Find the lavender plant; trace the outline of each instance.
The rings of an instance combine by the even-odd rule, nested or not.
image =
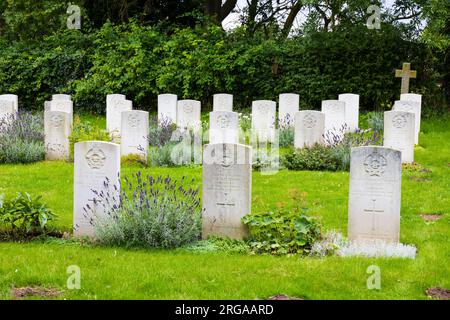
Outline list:
[[[96,200],[94,205],[100,206],[106,214],[106,218],[92,219],[98,241],[102,244],[130,247],[171,248],[183,246],[199,239],[201,228],[201,211],[199,189],[188,185],[194,184],[194,179],[190,180],[183,176],[179,181],[168,176],[161,176],[155,177],[148,175],[144,176],[138,172],[129,179],[125,176],[123,185],[119,187],[110,184],[108,180],[104,183],[104,190],[93,190]],[[86,214],[94,216],[94,208],[86,206]]]
[[[151,119],[149,129],[149,133],[147,138],[150,146],[157,147],[161,147],[167,144],[171,140],[173,132],[176,130],[176,125],[168,118],[164,118],[160,119],[156,116]]]
[[[43,118],[42,114],[34,114],[27,112],[20,112],[16,114],[4,117],[0,121],[0,163],[29,163],[43,160],[45,156]]]
[[[288,147],[293,145],[294,143],[294,138],[295,130],[292,124],[293,120],[288,115],[285,119],[281,120],[279,124],[279,146],[282,147]]]
[[[350,167],[350,159],[351,149],[354,147],[374,145],[380,145],[382,141],[380,134],[376,131],[367,131],[358,129],[354,132],[342,132],[341,137],[339,138],[337,143],[330,144],[331,152],[334,159],[336,159],[337,164],[337,169],[340,170],[348,171]],[[327,144],[332,143],[328,140]]]

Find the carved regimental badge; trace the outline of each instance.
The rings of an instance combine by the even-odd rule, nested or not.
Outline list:
[[[385,171],[385,167],[386,169],[387,162],[386,158],[381,155],[377,153],[373,153],[369,155],[368,155],[365,160],[363,164],[366,172],[367,173],[371,176],[381,176]]]
[[[228,115],[219,115],[216,120],[216,123],[219,128],[224,129],[229,128],[230,126],[230,119]]]
[[[187,105],[185,105],[183,109],[185,113],[189,113],[189,114],[193,112],[193,106],[189,104]]]
[[[399,114],[395,116],[394,116],[392,120],[393,126],[396,128],[400,129],[404,127],[405,127],[407,121],[405,115],[403,114]]]
[[[63,117],[60,115],[52,115],[50,119],[50,122],[53,127],[58,128],[62,126],[63,121]]]
[[[136,115],[134,114],[132,114],[128,116],[128,125],[131,127],[135,127],[139,126],[140,122],[140,118]]]
[[[310,114],[306,114],[304,118],[303,119],[303,123],[306,128],[312,128],[316,125],[317,121],[316,117],[314,115]]]
[[[91,169],[100,169],[104,166],[106,158],[105,154],[99,147],[95,146],[94,147],[90,149],[87,153],[85,157],[88,165]]]

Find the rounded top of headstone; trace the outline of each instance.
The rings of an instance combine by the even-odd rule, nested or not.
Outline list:
[[[138,114],[143,116],[148,115],[149,115],[149,112],[142,110],[126,110],[121,112],[122,115],[134,114]]]
[[[165,97],[176,98],[176,99],[178,98],[176,94],[166,93],[162,94],[159,94],[158,97]]]
[[[396,155],[400,160],[401,151],[395,149],[382,146],[361,146],[359,147],[353,147],[352,146],[351,151],[352,156],[353,154],[370,153],[374,152],[378,153],[382,153],[386,154],[390,153]]]
[[[120,148],[120,145],[115,143],[104,141],[91,140],[87,141],[81,141],[74,144],[77,145],[97,145],[108,146]]]
[[[71,96],[67,94],[53,94],[52,96],[52,100],[71,100]]]

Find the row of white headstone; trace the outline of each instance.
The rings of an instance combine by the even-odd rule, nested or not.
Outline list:
[[[298,148],[324,142],[324,137],[330,134],[338,136],[344,132],[356,130],[359,125],[359,96],[355,94],[340,94],[338,100],[322,100],[322,111],[306,110],[299,111],[299,96],[295,94],[281,94],[279,100],[279,126],[295,126],[294,146]],[[143,160],[147,160],[148,148],[149,113],[144,111],[133,110],[131,101],[121,94],[109,94],[106,99],[107,128],[114,140],[121,140],[121,156],[133,154],[140,156]],[[402,151],[402,161],[406,163],[414,160],[414,144],[418,143],[421,113],[421,94],[401,94],[401,100],[395,101],[393,111],[386,112],[384,117],[385,127],[384,145]],[[47,160],[67,160],[69,156],[69,143],[73,122],[73,104],[70,95],[57,94],[52,96],[52,100],[45,102],[45,143]],[[233,103],[233,96],[229,94],[215,94],[214,99],[214,111],[210,113],[209,143],[239,143],[239,123],[238,114],[232,111]],[[158,96],[158,116],[161,121],[174,121],[179,128],[198,128],[200,124],[200,116],[201,106],[199,101],[191,100],[177,100],[177,96],[172,94],[163,94]],[[275,128],[276,101],[259,100],[252,103],[252,130],[260,140],[273,140]],[[0,95],[0,117],[18,112],[18,97],[14,95]],[[415,142],[411,144],[411,136]]]
[[[383,241],[389,243],[399,243],[400,230],[401,184],[401,152],[390,148],[375,146],[353,148],[351,154],[350,181],[348,211],[348,237],[351,242]],[[209,144],[204,146],[202,189],[203,212],[202,217],[202,238],[213,235],[242,239],[248,237],[248,230],[241,220],[243,216],[251,213],[252,175],[252,147],[240,144]],[[74,190],[74,236],[88,236],[95,237],[95,223],[97,219],[106,217],[106,213],[92,190],[109,192],[111,197],[120,193],[120,146],[110,142],[87,141],[75,143]],[[110,185],[115,185],[119,188],[104,190],[106,178]],[[92,209],[89,213],[84,209],[88,206]]]

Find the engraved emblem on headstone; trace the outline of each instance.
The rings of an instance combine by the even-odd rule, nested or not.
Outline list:
[[[400,129],[401,128],[403,128],[406,124],[407,121],[404,115],[400,114],[398,115],[396,115],[392,120],[393,126]]]
[[[111,105],[112,104],[114,108],[116,108],[120,107],[121,103],[123,100],[118,99],[114,99],[111,101]]]
[[[364,164],[365,170],[370,176],[380,176],[384,173],[387,163],[386,159],[381,155],[377,153],[373,153],[369,155],[368,155],[365,160],[363,164]]]
[[[88,165],[91,169],[100,169],[104,166],[106,158],[105,154],[101,149],[97,147],[92,147],[87,153],[85,157]]]
[[[226,115],[219,115],[217,118],[216,122],[218,127],[222,129],[229,128],[230,126],[230,118]]]
[[[184,108],[184,112],[187,113],[192,113],[193,111],[193,106],[191,105],[185,105]]]
[[[130,127],[136,127],[140,124],[140,120],[138,116],[134,114],[132,114],[128,116],[128,123]]]
[[[234,164],[234,161],[233,152],[230,148],[226,148],[226,145],[223,145],[221,158],[220,163],[221,166],[226,168]]]
[[[259,107],[259,111],[262,113],[267,114],[269,111],[269,105],[264,103],[265,104],[261,104]]]
[[[62,125],[63,121],[63,118],[59,115],[53,115],[50,120],[53,127],[58,128]]]
[[[47,150],[52,152],[56,152],[62,154],[64,154],[66,152],[65,148],[62,144],[56,143],[52,143],[47,145]]]
[[[317,120],[313,115],[309,114],[307,114],[303,119],[304,126],[308,128],[312,128],[316,125],[317,121]]]

